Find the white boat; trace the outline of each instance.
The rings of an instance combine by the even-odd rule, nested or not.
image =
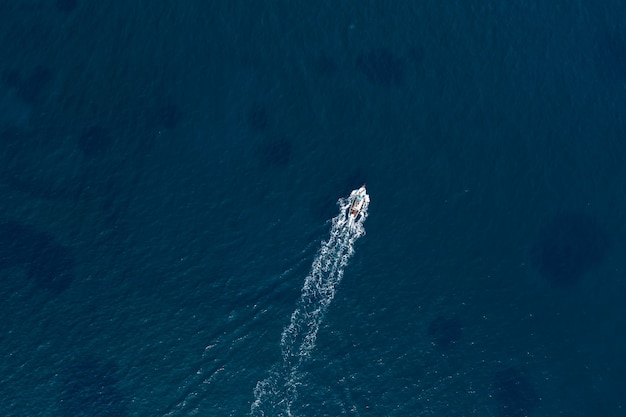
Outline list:
[[[351,225],[361,216],[363,212],[367,207],[370,201],[370,198],[366,191],[366,187],[365,184],[357,190],[353,190],[350,195],[351,203],[348,210],[348,220]]]

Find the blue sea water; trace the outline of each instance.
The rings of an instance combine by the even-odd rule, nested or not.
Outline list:
[[[621,2],[444,2],[320,1],[314,2],[172,1],[0,0],[0,297],[0,416],[70,417],[295,415],[300,416],[626,416],[626,260],[626,201],[623,182],[626,175],[626,6]],[[366,181],[371,198],[364,235],[351,242],[345,265],[336,261],[347,249],[319,252],[336,230],[331,220],[341,212],[336,202]],[[306,283],[315,273],[315,260],[341,266],[326,292],[308,294]],[[288,356],[314,324],[320,328],[295,365]],[[298,321],[298,312],[314,310],[324,306],[313,322]],[[294,339],[282,337],[294,320],[299,332]],[[260,392],[264,381],[274,382],[275,392]]]

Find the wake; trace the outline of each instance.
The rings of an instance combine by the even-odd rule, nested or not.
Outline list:
[[[282,362],[271,368],[269,377],[258,382],[254,390],[255,399],[251,407],[250,415],[254,417],[263,416],[293,417],[291,408],[297,397],[297,388],[303,376],[301,366],[309,357],[315,345],[316,337],[325,312],[335,296],[336,289],[343,276],[344,270],[354,251],[354,244],[357,239],[365,235],[363,224],[367,216],[367,203],[361,208],[361,217],[354,221],[348,219],[347,210],[351,202],[350,198],[340,198],[337,203],[340,209],[339,214],[333,218],[329,239],[323,242],[313,262],[310,273],[305,279],[300,298],[291,316],[289,325],[283,330],[280,343],[282,356]]]

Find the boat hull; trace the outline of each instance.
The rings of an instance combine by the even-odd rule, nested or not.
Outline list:
[[[349,224],[352,225],[362,217],[366,208],[369,203],[370,199],[365,187],[364,185],[358,189],[351,192],[350,197],[351,200],[348,208],[347,215]]]

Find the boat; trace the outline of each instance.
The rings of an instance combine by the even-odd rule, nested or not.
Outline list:
[[[353,224],[363,213],[370,201],[370,197],[367,193],[365,184],[357,190],[353,190],[350,195],[351,203],[348,210],[348,220],[350,224]]]

